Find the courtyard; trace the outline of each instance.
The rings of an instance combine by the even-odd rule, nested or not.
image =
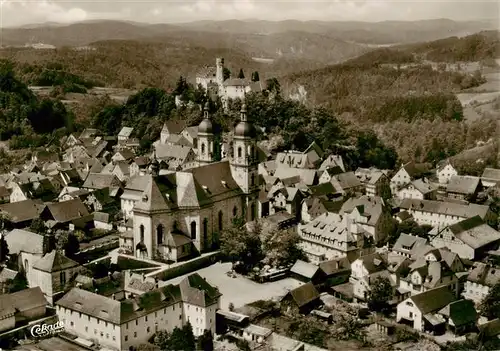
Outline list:
[[[284,296],[287,292],[296,288],[304,283],[291,278],[286,278],[278,281],[261,284],[255,282],[245,277],[238,275],[234,278],[228,276],[226,273],[231,270],[231,263],[217,263],[210,266],[188,274],[186,275],[177,277],[166,282],[166,284],[177,284],[183,279],[190,274],[197,273],[213,286],[217,287],[222,294],[221,303],[221,308],[227,310],[230,303],[233,303],[235,308],[241,307],[249,303],[259,300],[267,300]]]

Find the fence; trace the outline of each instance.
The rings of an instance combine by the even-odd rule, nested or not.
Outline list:
[[[186,262],[178,263],[174,266],[150,275],[151,276],[160,280],[166,281],[175,278],[195,271],[199,269],[207,267],[217,262],[220,258],[220,252],[215,252],[210,254],[199,257]]]

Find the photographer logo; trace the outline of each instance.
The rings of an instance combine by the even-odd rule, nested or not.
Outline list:
[[[63,331],[64,330],[64,326],[62,321],[60,321],[54,324],[41,324],[34,325],[31,329],[31,334],[33,337],[40,338],[56,334]]]

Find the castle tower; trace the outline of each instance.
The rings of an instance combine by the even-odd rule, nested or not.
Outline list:
[[[222,58],[216,58],[216,78],[217,84],[222,85],[222,84],[224,81],[224,59]]]
[[[209,106],[207,101],[204,107],[204,118],[198,127],[198,162],[200,166],[211,163],[215,161],[215,154],[214,141],[213,126],[209,116]]]
[[[256,130],[253,124],[247,120],[246,109],[246,105],[243,104],[240,115],[240,121],[234,129],[233,148],[233,155],[231,161],[231,166],[232,176],[245,195],[244,206],[246,210],[246,219],[251,221],[257,218],[257,197],[259,192],[258,175],[258,159],[256,143]]]

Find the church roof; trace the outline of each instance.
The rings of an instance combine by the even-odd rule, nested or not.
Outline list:
[[[53,251],[47,254],[42,258],[40,260],[36,261],[33,267],[35,269],[50,273],[64,270],[70,268],[75,267],[79,265],[78,263],[70,259],[61,253],[57,250],[53,250]]]

